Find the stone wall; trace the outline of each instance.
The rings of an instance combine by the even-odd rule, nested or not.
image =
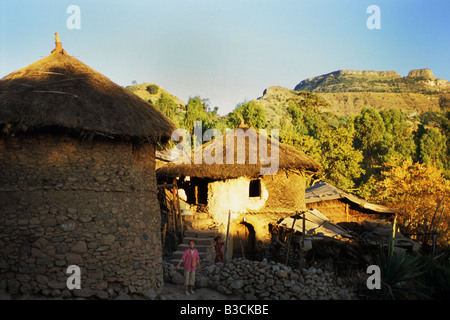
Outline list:
[[[358,284],[363,283],[357,275],[343,279],[332,271],[312,266],[307,269],[303,268],[297,269],[272,261],[253,261],[240,258],[234,259],[224,266],[220,263],[204,266],[200,272],[196,273],[196,288],[208,287],[235,299],[254,300],[351,300],[358,299],[357,294]],[[179,285],[183,285],[183,277],[180,270],[176,270],[174,264],[164,263],[164,277],[166,281]]]
[[[163,284],[160,236],[160,216],[156,193],[155,162],[155,148],[149,144],[135,145],[131,143],[108,141],[83,141],[71,137],[46,134],[11,137],[0,136],[0,290],[7,290],[10,294],[60,296],[69,298],[74,296],[81,297],[113,298],[121,293],[141,294],[153,297],[157,295]],[[67,267],[74,264],[81,268],[81,290],[67,290],[66,282],[70,274],[66,274]]]

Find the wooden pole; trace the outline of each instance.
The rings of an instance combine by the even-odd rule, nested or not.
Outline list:
[[[446,195],[444,195],[439,202],[434,213],[431,223],[430,231],[432,230],[434,222],[435,217],[438,210],[445,196]]]
[[[176,186],[176,192],[177,204],[177,208],[178,216],[180,223],[181,234],[181,238],[183,238],[184,234],[184,230],[183,221],[181,213],[180,199],[179,196],[178,189]]]
[[[446,195],[444,195],[439,202],[437,206],[433,215],[433,217],[430,226],[429,231],[432,232],[433,230],[433,226],[436,214],[437,213],[440,206],[445,196]],[[424,244],[427,244],[428,242],[428,236],[426,234],[426,230],[424,230],[425,237],[423,241]]]
[[[305,240],[306,224],[306,212],[303,213],[302,230],[302,248],[304,251],[305,245]]]
[[[162,185],[157,185],[157,189],[169,189],[174,187],[175,186],[177,185],[175,184],[160,184]]]
[[[440,217],[439,216],[438,222],[434,228],[432,236],[433,241],[432,252],[432,257],[435,257],[435,247],[436,245],[435,236],[437,232],[437,229],[440,223],[442,215],[443,215],[444,210],[445,206],[443,206]]]
[[[226,238],[225,247],[224,262],[224,266],[227,262],[228,248],[229,234],[230,220],[231,212],[229,209],[228,214],[228,220],[227,225]]]
[[[288,245],[286,258],[286,262],[285,265],[289,265],[288,264],[290,249],[290,245],[292,237],[293,234],[296,221],[296,215],[293,220],[293,222],[290,233]]]
[[[306,266],[304,264],[305,246],[305,239],[306,219],[306,212],[303,213],[302,226],[302,235],[301,240],[302,242],[300,250],[301,252],[300,259],[300,265],[302,268]]]
[[[176,179],[174,179],[173,182],[174,186],[172,188],[172,201],[173,207],[172,205],[173,210],[174,230],[176,235],[178,236],[178,223],[177,219],[176,196]]]
[[[245,260],[244,248],[243,247],[242,241],[239,235],[239,231],[237,231],[237,235],[240,243],[242,255],[242,256]]]
[[[165,244],[165,240],[167,229],[167,223],[165,223],[163,228],[162,235],[162,247],[164,251]]]

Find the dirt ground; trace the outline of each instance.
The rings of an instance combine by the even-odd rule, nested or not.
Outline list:
[[[166,300],[242,300],[244,296],[235,294],[229,295],[223,294],[217,291],[207,287],[203,288],[195,288],[195,294],[191,294],[187,296],[185,293],[185,289],[183,285],[178,285],[167,283],[165,283],[161,294],[159,299]]]
[[[230,295],[223,294],[217,291],[207,287],[203,288],[199,288],[195,289],[195,294],[191,294],[187,296],[185,293],[185,289],[183,285],[177,285],[169,283],[165,283],[162,291],[160,297],[161,300],[242,300],[244,296],[236,294]],[[0,289],[0,300],[61,300],[61,298],[56,298],[40,296],[26,295],[13,296],[6,292]],[[135,296],[123,295],[117,298],[119,300],[144,300],[144,298],[140,296]]]

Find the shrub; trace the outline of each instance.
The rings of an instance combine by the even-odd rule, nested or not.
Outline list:
[[[151,94],[157,94],[159,90],[159,87],[157,85],[153,84],[152,84],[148,86],[147,85],[146,90]]]
[[[448,256],[449,249],[447,249],[447,257],[440,259],[435,259],[430,256],[425,256],[421,258],[424,268],[425,272],[418,280],[422,287],[423,292],[425,292],[430,298],[435,299],[446,300],[450,299],[450,259]]]
[[[375,290],[371,293],[375,294],[375,298],[391,300],[395,299],[428,298],[425,294],[419,290],[419,284],[416,282],[417,278],[424,274],[423,269],[420,263],[420,256],[414,256],[411,254],[401,251],[395,250],[391,238],[390,243],[386,246],[380,246],[380,251],[374,258],[374,263],[380,267],[382,285],[381,290]]]

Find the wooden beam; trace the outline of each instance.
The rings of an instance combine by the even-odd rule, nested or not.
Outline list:
[[[175,235],[176,233],[178,237],[178,223],[177,219],[176,196],[176,180],[174,179],[173,187],[172,188],[172,208],[173,213],[174,227]],[[183,235],[181,235],[180,239],[184,238],[183,237]]]
[[[239,235],[239,231],[237,231],[237,235],[240,243],[242,255],[242,256],[245,260],[244,248],[243,247],[242,241]]]
[[[228,210],[228,220],[227,227],[226,238],[225,247],[224,262],[223,266],[224,265],[227,263],[228,245],[229,237],[229,232],[230,222],[231,212],[232,211]]]
[[[181,212],[180,200],[177,186],[174,188],[176,189],[177,207],[178,216],[180,223],[181,234],[181,238],[183,238],[184,234],[184,230],[183,221],[182,217]]]
[[[293,233],[295,226],[295,224],[297,219],[296,215],[293,219],[293,223],[291,228],[290,233],[288,245],[286,257],[286,261],[285,265],[288,265],[289,256],[290,250],[290,246]]]
[[[162,247],[164,251],[165,244],[165,240],[167,229],[167,223],[165,223],[163,228],[162,235]]]
[[[175,186],[177,185],[175,184],[176,185],[172,184],[164,184],[160,185],[157,185],[157,189],[169,189],[174,187]]]
[[[442,209],[441,214],[437,223],[433,230],[432,238],[433,242],[432,247],[432,255],[433,259],[435,257],[436,249],[435,250],[436,244],[435,236],[437,233],[437,229],[440,223],[442,215],[443,215],[444,210],[445,206],[443,206]]]

